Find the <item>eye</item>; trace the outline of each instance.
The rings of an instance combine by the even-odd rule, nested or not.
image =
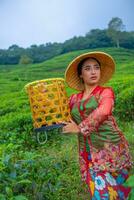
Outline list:
[[[85,68],[84,66],[84,70],[88,71],[92,68],[90,66],[86,66]]]
[[[101,66],[97,65],[96,64],[95,69],[99,70],[97,69],[100,69],[100,67]]]

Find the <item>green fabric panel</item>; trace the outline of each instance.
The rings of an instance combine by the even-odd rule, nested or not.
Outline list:
[[[77,124],[79,124],[81,121],[81,119],[79,111],[77,106],[75,105],[71,111],[72,118],[74,119]]]
[[[85,143],[84,142],[84,136],[80,134],[78,135],[80,144],[80,150],[84,150]]]
[[[88,142],[88,138],[86,138],[86,151],[89,152],[90,152],[90,148]]]
[[[114,129],[112,126],[113,125],[107,124],[110,122],[105,122],[107,123],[103,123],[98,129],[98,132],[95,132],[90,135],[90,138],[93,145],[94,146],[97,148],[103,148],[105,142],[110,142],[115,144],[119,142],[120,140],[120,138],[118,132],[115,130]]]
[[[108,124],[108,122],[104,123],[98,128],[99,135],[101,136],[102,140],[110,140],[111,141],[112,140],[114,142],[119,142],[120,138],[118,132],[115,130],[114,129],[112,126],[113,125]]]
[[[94,96],[92,96],[86,104],[85,106],[86,108],[85,116],[88,116],[95,108],[96,110],[97,105],[98,107],[98,102],[96,100]],[[81,122],[81,118],[80,115],[77,105],[73,105],[75,106],[72,108],[71,114],[72,116],[78,124]],[[82,100],[80,104],[80,110],[83,110],[84,109],[83,105],[85,100]]]

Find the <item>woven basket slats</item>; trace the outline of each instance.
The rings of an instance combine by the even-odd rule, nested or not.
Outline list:
[[[28,93],[30,102],[31,112],[32,110],[33,123],[35,128],[39,128],[43,126],[49,126],[62,121],[69,121],[71,117],[70,116],[70,112],[69,108],[68,99],[65,88],[65,83],[64,79],[60,78],[56,78],[54,79],[47,79],[33,82],[26,85],[25,87]]]

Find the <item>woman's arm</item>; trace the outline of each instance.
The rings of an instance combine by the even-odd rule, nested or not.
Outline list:
[[[79,124],[79,128],[81,133],[85,136],[87,136],[91,133],[95,131],[97,131],[98,127],[108,118],[108,116],[112,114],[112,112],[114,104],[114,93],[112,89],[113,88],[106,88],[101,92],[100,97],[99,104],[97,108],[84,120]]]

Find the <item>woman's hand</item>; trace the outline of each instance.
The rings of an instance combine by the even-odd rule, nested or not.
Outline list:
[[[62,133],[79,133],[80,131],[78,125],[72,120],[69,121],[71,122],[64,122],[65,125],[62,130]]]

